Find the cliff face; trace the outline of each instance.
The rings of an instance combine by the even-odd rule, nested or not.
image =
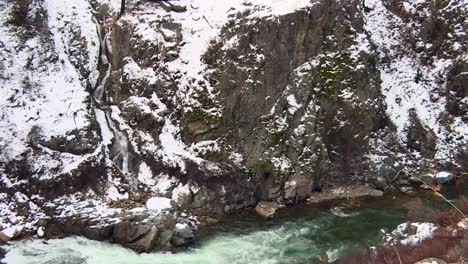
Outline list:
[[[64,219],[67,233],[84,233],[80,230],[70,231],[70,217],[81,223],[99,222],[101,226],[114,228],[93,237],[118,240],[122,233],[115,222],[139,223],[138,217],[129,220],[126,211],[142,206],[150,196],[168,197],[176,202],[174,220],[154,219],[156,229],[146,226],[145,246],[165,248],[185,243],[180,231],[162,236],[163,231],[181,223],[194,227],[194,222],[183,211],[201,216],[220,214],[255,205],[258,201],[269,200],[291,203],[303,200],[324,186],[340,186],[364,182],[374,184],[379,176],[390,183],[402,167],[418,175],[436,170],[466,170],[468,131],[466,1],[388,1],[384,0],[346,1],[202,1],[194,0],[179,2],[129,1],[125,15],[117,17],[119,1],[18,1],[1,1],[1,107],[0,195],[5,202],[0,206],[1,228],[25,226],[28,232],[47,224],[39,219]]]

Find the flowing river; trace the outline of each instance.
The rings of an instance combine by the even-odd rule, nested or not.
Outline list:
[[[376,246],[382,237],[383,230],[391,231],[399,224],[406,221],[425,221],[436,218],[438,212],[448,208],[442,201],[438,201],[429,195],[415,197],[386,195],[382,198],[371,199],[363,202],[345,202],[338,206],[328,206],[316,207],[304,204],[280,209],[273,221],[268,222],[260,219],[250,210],[231,216],[212,226],[201,231],[201,237],[192,247],[183,249],[175,253],[162,253],[138,254],[117,245],[89,240],[79,237],[74,237],[47,241],[36,239],[16,242],[7,248],[6,263],[17,264],[57,264],[61,263],[74,264],[128,263],[141,264],[216,264],[285,263],[314,263],[318,261],[332,261],[353,250],[369,246]],[[454,188],[447,188],[445,195],[450,199],[456,199]]]

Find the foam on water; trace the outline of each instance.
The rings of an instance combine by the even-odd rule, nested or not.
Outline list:
[[[17,264],[56,264],[60,263],[77,264],[119,263],[154,264],[160,263],[169,264],[222,264],[226,263],[233,264],[256,263],[268,264],[295,263],[310,263],[320,257],[332,261],[345,251],[360,246],[375,244],[379,239],[378,235],[380,228],[393,228],[402,220],[383,210],[367,209],[358,209],[360,214],[352,214],[346,218],[335,215],[329,211],[321,212],[315,215],[307,214],[303,217],[267,224],[263,222],[252,223],[251,219],[240,220],[240,226],[245,225],[248,230],[238,227],[228,226],[201,242],[195,247],[182,252],[174,253],[163,253],[137,254],[120,246],[102,242],[93,241],[78,237],[44,241],[40,239],[17,242],[7,248],[6,262]]]

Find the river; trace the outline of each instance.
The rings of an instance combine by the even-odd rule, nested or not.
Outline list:
[[[343,202],[338,205],[323,205],[319,207],[305,204],[280,209],[274,220],[268,222],[261,219],[250,210],[226,217],[217,224],[200,230],[201,237],[192,247],[179,250],[175,253],[163,253],[137,254],[120,246],[107,243],[94,241],[79,237],[74,237],[46,241],[38,239],[26,240],[16,242],[7,248],[6,263],[17,264],[63,264],[99,264],[103,263],[166,264],[235,264],[260,263],[264,264],[311,263],[319,261],[331,261],[353,250],[378,244],[383,234],[382,230],[392,231],[398,224],[407,221],[426,221],[437,216],[438,211],[449,208],[441,201],[436,200],[428,194],[415,197],[388,194],[381,198],[375,198],[359,202],[353,201]],[[454,188],[446,188],[445,195],[450,199],[456,199]],[[462,189],[466,190],[466,182]]]

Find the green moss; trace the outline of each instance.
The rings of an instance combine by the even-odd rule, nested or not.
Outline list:
[[[283,132],[275,132],[271,134],[271,138],[273,143],[274,144],[276,145],[279,144],[283,136]]]
[[[446,5],[445,0],[435,0],[435,8],[439,10],[439,9],[443,9]]]
[[[254,169],[256,174],[258,175],[262,175],[275,172],[274,171],[274,167],[271,161],[267,160],[258,160],[254,165]]]
[[[318,84],[321,89],[321,93],[328,98],[336,101],[338,93],[344,86],[349,87],[354,91],[357,87],[356,81],[353,78],[354,64],[350,56],[349,52],[342,52],[336,55],[329,55],[321,57],[319,61],[318,70]]]
[[[220,115],[215,115],[208,113],[202,109],[196,109],[190,112],[189,112],[185,115],[186,119],[191,120],[202,120],[208,123],[214,123],[221,122],[222,120],[222,116]]]

